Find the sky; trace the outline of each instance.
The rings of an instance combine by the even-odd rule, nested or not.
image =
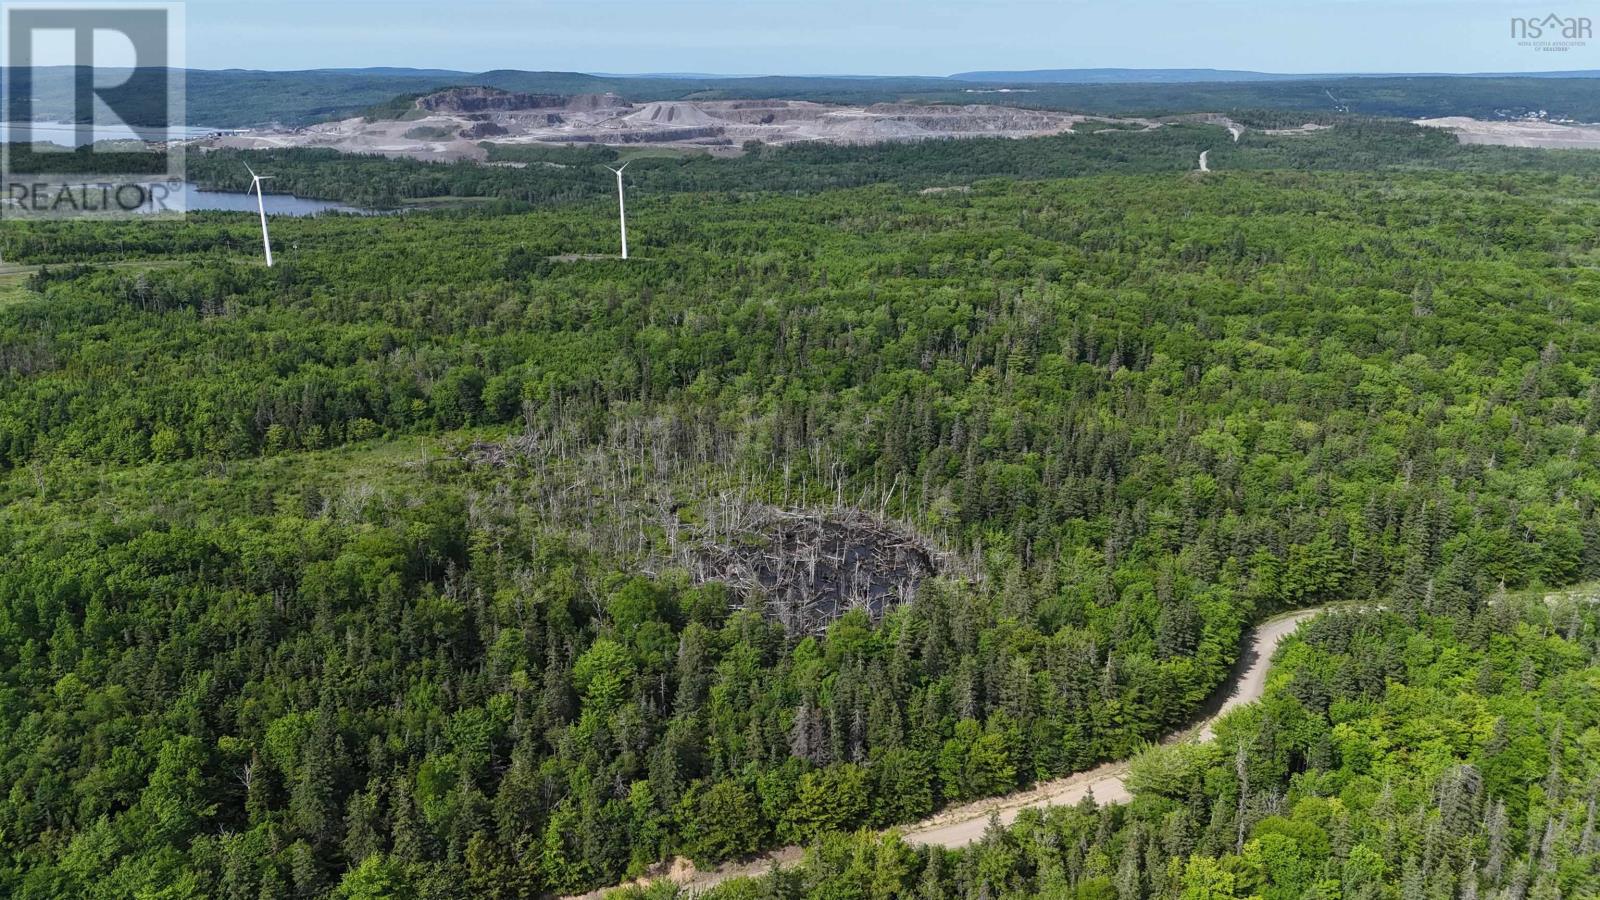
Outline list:
[[[1600,22],[1600,9],[1590,0],[1525,0],[1538,6],[1456,0],[1189,2],[1182,0],[747,0],[187,0],[189,67],[283,69],[385,66],[481,71],[500,68],[618,73],[817,74],[942,75],[981,69],[1086,68],[1220,68],[1292,73],[1541,71],[1600,68],[1600,40],[1560,53],[1520,46],[1511,36],[1511,16],[1587,16]]]

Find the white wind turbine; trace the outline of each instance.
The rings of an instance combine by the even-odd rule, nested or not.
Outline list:
[[[261,176],[257,174],[246,164],[247,171],[252,175],[252,189],[257,193],[266,262],[267,267],[271,268],[274,264],[264,205],[264,199],[262,191],[262,181],[270,180],[272,176]]]
[[[624,163],[620,168],[605,167],[615,173],[617,178],[619,205],[619,216],[621,227],[621,258],[625,260],[629,258],[628,251],[623,173],[629,163]]]

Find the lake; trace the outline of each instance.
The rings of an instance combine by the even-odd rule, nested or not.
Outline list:
[[[254,193],[215,191],[203,191],[191,183],[184,183],[182,193],[184,208],[190,212],[214,210],[225,211],[257,212],[257,202]],[[285,194],[268,194],[264,195],[265,208],[269,216],[281,216],[304,217],[326,212],[373,214],[377,211],[350,206],[335,202],[300,198]]]
[[[182,190],[183,208],[188,211],[226,211],[257,212],[254,194],[238,192],[203,191],[191,183],[185,183]],[[302,217],[325,212],[370,213],[374,211],[334,202],[299,198],[285,194],[268,194],[263,198],[268,215]],[[54,122],[30,122],[30,140],[37,142],[49,142],[63,147],[82,146],[85,142],[80,140],[75,124]],[[137,140],[138,136],[126,126],[97,124],[89,141]],[[215,133],[219,129],[196,127],[176,130],[184,138],[196,138]],[[9,142],[16,126],[9,122],[0,122],[0,142]]]
[[[47,122],[29,123],[28,139],[34,142],[47,142],[66,147],[76,147],[97,141],[115,141],[140,140],[139,135],[125,125],[95,124],[88,141],[80,139],[76,125],[69,123]],[[199,127],[171,129],[180,139],[195,139],[216,133],[220,129]],[[17,124],[9,122],[0,122],[0,142],[10,142]]]

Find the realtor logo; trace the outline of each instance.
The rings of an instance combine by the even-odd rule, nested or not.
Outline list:
[[[1555,13],[1542,17],[1514,17],[1510,19],[1511,37],[1521,46],[1543,52],[1563,52],[1586,46],[1588,40],[1593,39],[1593,21],[1587,17],[1565,17]]]
[[[183,5],[175,2],[5,2],[1,3],[4,88],[0,93],[0,115],[6,131],[0,157],[0,216],[41,218],[98,217],[177,210],[184,163]]]

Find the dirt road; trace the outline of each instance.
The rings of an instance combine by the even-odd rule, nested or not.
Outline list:
[[[1098,804],[1129,802],[1131,798],[1124,783],[1129,763],[1121,760],[1081,774],[1040,785],[1028,791],[949,810],[904,831],[908,843],[960,847],[978,841],[986,830],[991,814],[998,814],[1001,824],[1010,825],[1022,809],[1075,804],[1091,793]],[[1168,744],[1190,740],[1207,741],[1214,737],[1213,727],[1220,717],[1239,706],[1259,699],[1264,693],[1272,655],[1282,640],[1320,610],[1308,610],[1271,620],[1257,629],[1250,645],[1235,666],[1229,693],[1214,702],[1214,711],[1197,726],[1163,739]]]
[[[901,831],[908,844],[965,847],[981,838],[994,814],[1005,824],[1011,824],[1022,809],[1076,804],[1091,793],[1098,804],[1126,803],[1132,798],[1124,785],[1129,763],[1125,760],[1106,764],[1099,768],[1035,786],[1029,790],[949,809]],[[1274,618],[1257,628],[1230,676],[1228,692],[1213,698],[1201,723],[1162,739],[1162,744],[1213,740],[1215,723],[1230,710],[1259,699],[1264,694],[1272,656],[1283,640],[1323,609],[1309,609]],[[752,861],[731,864],[701,873],[685,860],[678,860],[666,876],[679,884],[691,896],[730,879],[764,874],[774,868],[795,865],[802,856],[800,849],[791,847],[764,855]],[[583,898],[600,898],[604,892],[593,892]]]

